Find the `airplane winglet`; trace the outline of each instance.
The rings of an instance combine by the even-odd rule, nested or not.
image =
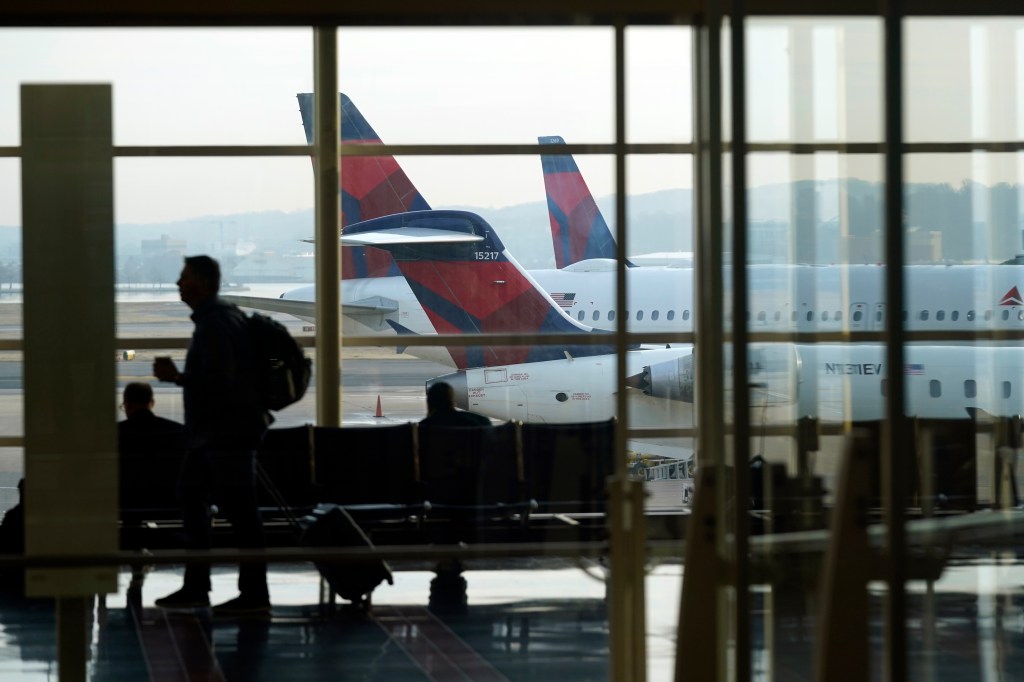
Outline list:
[[[386,323],[400,336],[405,336],[409,335],[414,336],[418,336],[418,334],[412,330],[390,319],[385,319]],[[403,354],[409,346],[404,345],[396,345],[396,354]]]
[[[406,335],[417,336],[418,334],[414,331],[391,319],[387,319],[386,321],[389,326],[399,335]]]

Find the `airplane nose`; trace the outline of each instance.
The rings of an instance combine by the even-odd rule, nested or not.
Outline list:
[[[448,383],[452,388],[454,394],[455,406],[464,410],[469,410],[467,379],[464,372],[456,372],[431,379],[426,382],[426,388],[428,389],[436,383]]]

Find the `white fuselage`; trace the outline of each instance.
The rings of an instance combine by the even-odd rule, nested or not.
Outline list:
[[[749,329],[757,331],[866,331],[883,329],[885,316],[884,267],[870,265],[822,266],[753,265],[747,268],[749,297]],[[905,269],[906,293],[904,324],[908,330],[939,330],[1024,329],[1024,267],[1011,265],[958,265],[954,266],[910,266]],[[628,329],[638,332],[693,332],[695,316],[693,270],[684,268],[646,267],[626,270]],[[555,296],[568,317],[593,327],[611,329],[616,327],[615,272],[602,262],[598,269],[587,269],[585,262],[564,270],[534,270],[529,273],[545,291]],[[402,276],[344,281],[341,286],[343,306],[369,302],[387,302],[373,312],[346,313],[346,317],[357,324],[345,329],[353,334],[379,334],[390,328],[384,322],[387,318],[418,334],[432,334],[435,330]],[[281,296],[285,299],[312,301],[315,295],[313,287],[303,287]],[[727,293],[722,305],[728,311],[731,297]]]
[[[749,325],[752,330],[809,331],[881,330],[885,321],[884,268],[876,266],[795,266],[755,265],[747,268],[749,284]],[[614,356],[603,356],[470,369],[452,376],[464,376],[466,399],[464,406],[495,418],[555,422],[605,419],[616,414]],[[933,345],[907,347],[907,414],[930,418],[965,418],[972,407],[996,415],[1009,416],[1024,413],[1021,351],[1012,345],[975,347]],[[884,417],[883,383],[888,378],[883,345],[800,345],[782,354],[793,367],[770,377],[765,388],[752,392],[753,401],[770,395],[774,411],[788,402],[792,417],[815,416],[825,420],[870,420]],[[1007,265],[907,266],[904,324],[908,330],[1024,330],[1024,267]],[[627,270],[629,330],[692,333],[695,324],[692,269],[646,267]],[[597,328],[615,328],[615,272],[603,263],[529,272],[571,319]],[[360,333],[347,323],[367,321],[362,332],[379,334],[385,317],[418,334],[433,334],[433,327],[402,277],[346,281],[342,285],[343,304],[385,302],[376,317],[348,314],[345,333]],[[693,425],[692,403],[630,389],[631,425]],[[670,364],[693,351],[689,346],[627,352],[627,377],[648,367]],[[416,354],[452,364],[444,349],[416,349]],[[311,287],[292,293],[312,298]],[[760,381],[752,370],[751,381]]]
[[[751,407],[770,407],[788,420],[811,416],[829,422],[865,421],[883,419],[889,373],[884,346],[876,344],[763,344],[750,347]],[[461,406],[496,418],[557,423],[606,419],[616,414],[616,388],[614,355],[464,370],[447,377],[457,389]],[[896,374],[905,379],[906,415],[930,419],[964,419],[975,409],[994,416],[1010,417],[1024,413],[1024,352],[1011,346],[946,346],[907,346],[903,371]],[[659,372],[651,396],[631,398],[630,422],[635,426],[692,425],[693,388],[700,365],[689,346],[631,351],[626,354],[627,377],[661,367],[672,367],[672,372]],[[731,386],[731,372],[727,372],[726,386]],[[629,389],[635,395],[642,390]]]

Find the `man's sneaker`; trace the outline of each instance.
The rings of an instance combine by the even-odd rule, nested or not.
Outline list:
[[[215,615],[228,616],[239,616],[268,615],[271,610],[270,599],[266,597],[258,598],[242,595],[239,597],[213,607],[213,612]]]
[[[158,599],[154,602],[157,607],[164,608],[200,608],[209,607],[210,603],[208,593],[183,588],[173,593]]]

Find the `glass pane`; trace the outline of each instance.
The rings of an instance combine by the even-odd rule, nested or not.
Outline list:
[[[289,246],[291,250],[309,250],[309,245],[296,241],[312,237],[312,174],[309,160],[304,158],[116,158],[115,163],[115,218],[120,231],[129,228],[142,239],[160,239],[163,234],[186,241],[185,245],[175,245],[192,253],[206,251],[215,256],[234,255],[256,247],[266,250]],[[271,239],[271,220],[282,222],[285,234]],[[304,210],[301,216],[287,214]],[[267,235],[262,239],[258,231],[262,229]],[[138,248],[133,238],[130,246]],[[290,144],[302,143],[300,138]],[[295,124],[299,117],[294,112]]]
[[[1015,262],[1015,257],[1022,252],[1022,233],[1018,217],[1021,197],[1022,158],[1020,154],[998,154],[977,152],[969,154],[909,154],[905,157],[906,201],[910,242],[908,256],[912,262],[983,263]]]
[[[905,105],[906,139],[910,142],[951,142],[1019,140],[1024,129],[1021,106],[1022,93],[1016,77],[1022,67],[1021,30],[1024,24],[1019,18],[933,18],[908,20],[905,25]]]
[[[0,63],[7,65],[0,77],[0,144],[16,144],[19,139],[19,87],[21,83],[85,83],[108,82],[113,84],[114,140],[117,145],[171,144],[302,144],[295,136],[295,92],[308,89],[312,81],[312,32],[307,28],[271,29],[19,29],[5,29],[0,36]]]
[[[338,32],[339,76],[343,91],[359,104],[385,143],[534,143],[538,135],[561,135],[573,143],[611,142],[614,136],[614,63],[612,30],[601,27],[570,28],[509,28],[387,29],[343,28]]]
[[[627,28],[625,54],[627,102],[626,109],[627,140],[632,143],[653,143],[690,142],[692,138],[692,67],[692,33],[690,27],[647,27],[633,26]]]
[[[881,23],[872,19],[751,19],[747,25],[748,140],[752,142],[813,142],[817,141],[878,142],[882,137],[881,70]]]

